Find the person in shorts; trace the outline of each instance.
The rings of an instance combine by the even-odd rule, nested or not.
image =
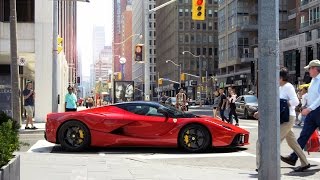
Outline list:
[[[33,130],[37,129],[33,124],[34,105],[34,98],[35,94],[33,88],[33,86],[31,82],[28,82],[25,89],[24,90],[22,94],[23,94],[24,102],[24,107],[26,111],[27,116],[25,129],[28,130],[26,129],[33,129]],[[30,123],[31,127],[31,128],[29,126]]]

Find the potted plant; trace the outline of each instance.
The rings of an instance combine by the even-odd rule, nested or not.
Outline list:
[[[20,157],[18,156],[14,156],[14,152],[19,149],[20,145],[19,140],[19,136],[18,132],[20,127],[20,125],[10,117],[5,114],[4,112],[0,112],[0,180],[4,180],[8,179],[13,180],[19,180],[20,178]]]

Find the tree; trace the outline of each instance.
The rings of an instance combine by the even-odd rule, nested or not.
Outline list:
[[[20,123],[21,118],[20,99],[20,84],[19,80],[18,63],[17,41],[17,19],[16,4],[16,0],[10,0],[10,44],[11,66],[11,91],[12,111],[13,119],[19,123]]]

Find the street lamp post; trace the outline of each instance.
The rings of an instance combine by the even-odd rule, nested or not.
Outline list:
[[[201,55],[194,55],[192,52],[188,51],[183,51],[182,54],[185,55],[187,53],[191,55],[196,58],[198,58],[199,62],[199,74],[200,80],[199,84],[200,88],[200,107],[202,107],[202,96],[201,92],[202,94],[202,88],[201,90],[202,86],[202,66]]]
[[[171,60],[166,60],[166,63],[170,63],[169,62],[176,66],[177,67],[179,67],[179,73],[178,77],[179,81],[179,86],[181,89],[181,80],[180,76],[182,72],[181,71],[181,64],[177,64]]]
[[[111,82],[111,86],[112,86],[111,90],[112,104],[114,103],[114,71],[115,73],[114,64],[114,59],[112,59],[112,70],[113,74],[112,72]],[[123,41],[119,43],[117,43],[113,42],[112,54],[114,54],[115,45],[121,45],[127,41],[135,36],[139,36],[140,40],[141,38],[142,40],[143,36],[142,34],[132,34],[132,35],[128,37]],[[118,55],[113,55],[113,57],[118,56],[120,58],[122,57]]]

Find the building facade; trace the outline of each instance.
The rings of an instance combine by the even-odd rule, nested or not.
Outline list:
[[[103,82],[111,81],[110,77],[112,69],[112,47],[110,46],[105,46],[100,52],[99,58],[98,59],[95,64],[95,82],[96,82],[100,81],[100,77]]]
[[[157,97],[157,90],[156,92],[157,85],[156,80],[157,82],[157,74],[156,63],[157,59],[156,42],[157,37],[156,28],[156,13],[150,13],[148,19],[148,23],[145,22],[145,10],[146,2],[138,0],[132,0],[133,13],[133,17],[132,28],[134,34],[141,34],[149,36],[148,49],[143,49],[143,54],[147,51],[149,52],[149,59],[144,59],[145,55],[142,56],[144,60],[150,62],[150,79],[151,99],[156,101]],[[133,79],[135,83],[136,88],[135,89],[135,98],[139,100],[144,100],[144,80],[145,80],[144,76],[145,68],[143,63],[133,62],[132,69]],[[134,38],[132,46],[134,47],[138,44],[145,42],[144,37],[142,38],[144,39]],[[148,8],[151,9],[156,6],[156,0],[149,0],[148,3]],[[146,23],[149,27],[149,32],[145,33],[145,27]]]
[[[204,21],[193,21],[192,18],[191,6],[192,1],[177,0],[179,1],[157,11],[157,17],[156,21],[158,25],[156,29],[157,34],[161,34],[157,39],[157,53],[161,54],[161,58],[157,60],[157,65],[159,72],[160,78],[164,78],[179,82],[180,76],[178,67],[170,63],[166,63],[166,60],[170,60],[181,65],[182,73],[186,73],[198,76],[200,76],[200,62],[202,66],[201,73],[202,77],[205,77],[200,88],[200,79],[188,75],[185,82],[182,82],[182,85],[187,91],[188,96],[193,99],[200,98],[200,93],[202,98],[210,97],[210,90],[214,83],[211,78],[216,75],[218,67],[218,11],[218,0],[210,0],[206,1],[206,17]],[[168,81],[163,81],[163,85],[159,87],[160,92],[164,92],[170,96],[175,96],[178,85]],[[165,3],[165,0],[157,0],[157,5]],[[189,52],[201,58],[196,58],[189,53]],[[188,50],[188,53],[181,53]]]
[[[238,94],[245,94],[250,90],[255,89],[256,81],[255,71],[254,71],[256,64],[256,60],[254,56],[254,49],[258,47],[258,0],[235,0],[229,1],[223,0],[219,0],[218,18],[219,20],[218,24],[219,30],[219,72],[217,78],[219,86],[223,87],[234,86],[236,89]],[[279,38],[282,39],[287,37],[288,16],[287,7],[287,0],[279,0]]]
[[[93,29],[93,37],[92,41],[93,55],[93,63],[96,63],[99,59],[100,52],[104,49],[105,45],[105,30],[103,26],[94,26]]]
[[[308,83],[310,80],[309,73],[302,68],[307,65],[311,60],[320,58],[320,2],[315,0],[295,0],[294,3],[288,4],[288,11],[289,9],[288,19],[289,37],[280,41],[280,61],[282,65],[288,68],[290,72],[290,81],[297,85],[301,83]]]
[[[18,47],[18,54],[20,65],[20,86],[22,91],[25,87],[26,82],[32,82],[37,95],[35,99],[35,120],[40,122],[45,120],[48,113],[52,112],[52,79],[52,70],[53,44],[52,40],[53,30],[53,1],[33,0],[17,0],[17,17],[18,23],[17,27]],[[64,39],[63,50],[58,56],[58,68],[57,77],[59,82],[58,87],[60,98],[60,102],[64,102],[64,94],[66,94],[68,85],[75,84],[76,78],[77,59],[76,42],[76,2],[63,1],[59,3],[59,35]],[[7,103],[11,98],[10,61],[10,40],[9,10],[10,5],[8,0],[0,0],[0,89],[0,104],[4,101],[6,105],[0,105],[0,110],[4,110],[10,114],[11,108]],[[59,103],[59,111],[64,111],[64,103]],[[22,106],[22,112],[24,112],[23,105],[23,100],[21,96]]]
[[[132,5],[127,5],[126,9],[122,14],[122,36],[121,41],[125,41],[121,46],[121,53],[120,57],[127,59],[126,60],[126,62],[122,64],[120,62],[120,71],[122,74],[122,80],[127,81],[132,81],[132,65],[133,53],[132,42],[132,38],[126,39],[129,37],[133,34],[132,27]],[[128,39],[127,40],[127,41],[124,40]],[[119,58],[118,61],[120,60]]]

